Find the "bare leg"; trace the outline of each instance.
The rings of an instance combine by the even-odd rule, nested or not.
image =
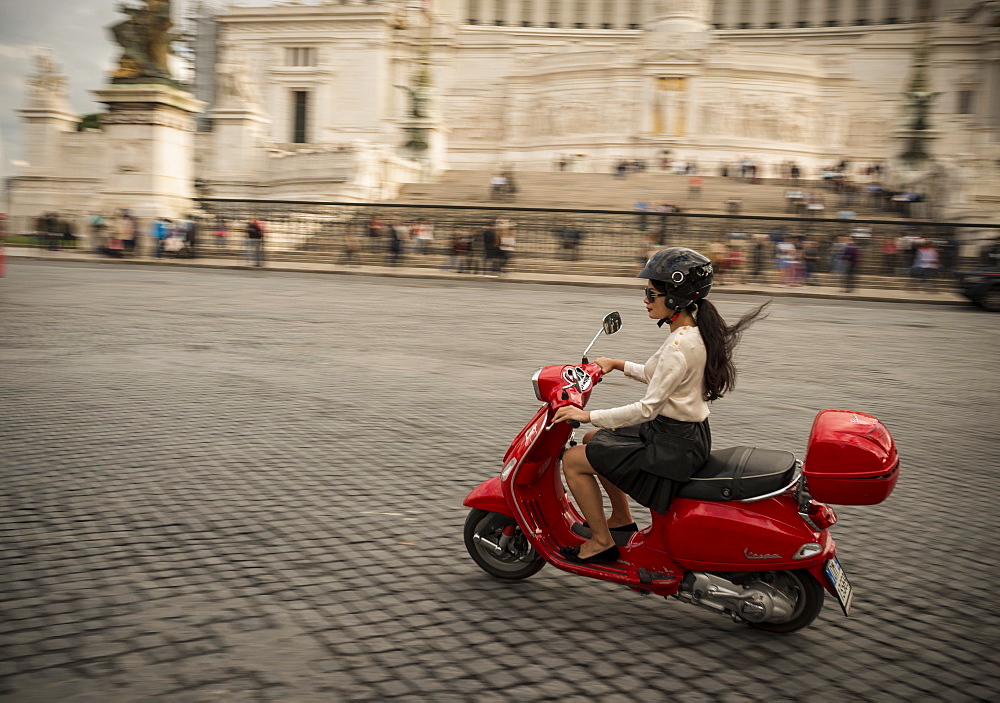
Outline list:
[[[634,520],[631,513],[627,495],[620,489],[605,478],[598,475],[597,477],[605,491],[609,497],[611,503],[612,509],[611,515],[608,519],[609,528],[614,528],[621,527],[632,524]]]
[[[609,498],[612,506],[612,512],[607,521],[610,529],[632,524],[634,520],[631,513],[627,495],[620,489],[602,476],[596,475]],[[584,445],[588,444],[598,430],[591,430],[585,434],[582,441]]]
[[[594,470],[587,460],[584,447],[578,446],[570,449],[563,455],[563,468],[567,483],[577,504],[591,528],[592,537],[580,547],[579,557],[587,558],[611,548],[615,543],[612,537],[604,514],[603,497]]]

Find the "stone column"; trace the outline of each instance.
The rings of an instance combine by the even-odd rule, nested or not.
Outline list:
[[[852,26],[856,18],[856,0],[843,0],[840,5],[840,11],[837,17],[841,26]]]
[[[885,0],[872,0],[869,4],[869,24],[880,24],[884,23],[885,7]]]
[[[602,5],[605,0],[589,0],[587,19],[584,20],[589,28],[600,28],[602,21]]]
[[[781,27],[796,27],[798,19],[798,8],[797,3],[793,0],[782,0],[784,4],[782,15],[783,18],[781,22]]]
[[[520,26],[521,22],[522,0],[505,0],[506,4],[505,11],[505,15],[504,19],[507,26]]]
[[[478,0],[478,23],[483,26],[491,26],[494,24],[495,14],[494,0]]]
[[[112,168],[102,193],[106,202],[115,207],[127,207],[140,217],[178,217],[192,210],[194,191],[194,115],[202,111],[204,104],[185,91],[159,84],[120,84],[93,92],[98,100],[108,106],[108,112],[101,117],[112,158]]]
[[[808,20],[811,26],[818,27],[826,26],[827,15],[826,0],[810,0],[811,5]]]
[[[548,1],[536,0],[532,5],[532,10],[533,16],[530,18],[534,27],[543,27],[547,26]]]
[[[575,0],[559,0],[559,10],[558,21],[561,28],[571,28],[575,27]]]
[[[616,4],[614,19],[613,24],[616,29],[627,29],[629,22],[629,0],[619,0]]]

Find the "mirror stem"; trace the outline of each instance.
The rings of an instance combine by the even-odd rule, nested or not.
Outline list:
[[[590,350],[594,344],[600,336],[604,331],[603,327],[595,336],[592,341],[585,350],[583,354],[583,364],[589,363],[587,360],[587,355]]]

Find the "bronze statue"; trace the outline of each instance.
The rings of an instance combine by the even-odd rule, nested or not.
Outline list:
[[[128,15],[127,19],[109,28],[115,40],[123,49],[117,70],[113,74],[112,83],[156,83],[176,85],[170,74],[168,59],[172,52],[171,44],[178,36],[170,31],[172,27],[170,0],[144,0],[144,6],[134,6],[122,3],[118,6],[118,10]]]
[[[929,48],[925,41],[916,49],[911,83],[905,95],[907,103],[908,119],[907,128],[909,132],[906,142],[906,148],[901,157],[905,162],[915,164],[923,162],[930,158],[929,147],[930,139],[927,134],[930,129],[930,116],[933,102],[939,94],[931,91],[927,72]]]

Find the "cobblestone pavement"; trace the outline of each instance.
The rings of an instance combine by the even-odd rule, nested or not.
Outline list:
[[[0,544],[2,701],[305,701],[996,700],[998,694],[997,517],[990,488],[996,475],[1000,317],[969,308],[784,299],[744,338],[740,389],[713,407],[715,445],[754,443],[802,452],[815,411],[838,406],[873,413],[888,423],[901,448],[904,472],[893,496],[881,506],[841,507],[834,535],[857,594],[852,618],[844,618],[832,598],[813,627],[788,637],[751,630],[707,611],[546,568],[525,582],[501,583],[477,569],[462,544],[463,496],[497,470],[506,444],[537,406],[528,380],[536,367],[575,359],[609,309],[621,309],[625,326],[617,336],[600,340],[594,353],[643,360],[663,334],[647,320],[638,294],[627,290],[236,271],[192,270],[15,261],[0,284]],[[636,385],[619,377],[598,389],[595,408],[635,400]],[[756,302],[752,296],[717,296],[724,314],[737,315]]]

